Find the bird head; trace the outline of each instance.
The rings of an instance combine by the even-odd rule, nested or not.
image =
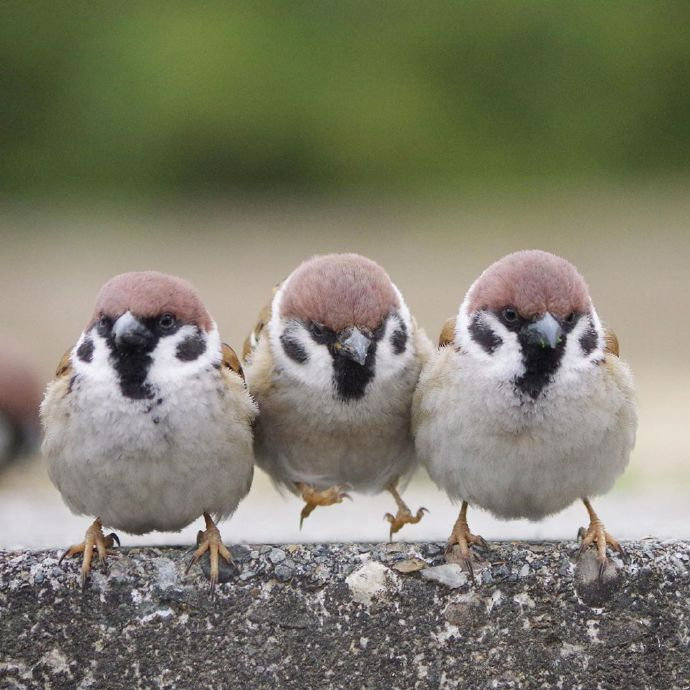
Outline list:
[[[491,372],[499,378],[512,381],[519,392],[535,400],[558,375],[566,375],[600,360],[603,352],[603,330],[591,301],[587,285],[575,267],[564,259],[544,251],[533,250],[516,252],[505,257],[488,267],[471,287],[460,309],[456,329],[457,345],[481,362],[486,372]]]
[[[118,381],[122,393],[125,397],[137,399],[154,397],[155,381],[172,381],[192,374],[200,367],[216,364],[220,357],[220,344],[216,327],[193,286],[180,278],[153,271],[123,273],[112,278],[101,288],[93,315],[75,348],[73,359],[78,373],[94,376],[113,376]]]
[[[308,259],[292,273],[276,293],[273,303],[273,314],[270,325],[271,347],[277,364],[290,376],[313,388],[325,390],[343,400],[356,400],[362,398],[372,386],[400,372],[414,355],[410,337],[412,326],[410,315],[401,295],[384,270],[373,261],[355,254],[332,254]]]

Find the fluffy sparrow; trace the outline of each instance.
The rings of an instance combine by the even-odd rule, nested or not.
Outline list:
[[[616,336],[602,326],[583,278],[569,261],[542,251],[522,251],[507,256],[490,266],[469,289],[456,318],[447,323],[441,335],[440,347],[426,366],[415,395],[413,415],[417,449],[434,482],[463,504],[449,541],[449,558],[458,558],[471,570],[469,546],[484,541],[470,532],[466,516],[468,504],[485,508],[498,517],[537,520],[557,512],[581,498],[589,514],[590,524],[581,542],[582,550],[595,541],[602,574],[605,565],[607,544],[620,551],[620,545],[606,532],[588,499],[607,492],[627,465],[635,437],[637,418],[632,379],[628,367],[619,358]]]
[[[3,339],[0,343],[0,469],[20,455],[32,451],[40,436],[38,412],[41,397],[41,385],[36,373],[17,348]]]
[[[357,254],[337,254],[315,257],[302,263],[277,289],[245,345],[244,354],[248,387],[258,403],[260,412],[255,428],[255,449],[258,463],[276,482],[301,495],[305,502],[300,523],[317,507],[338,503],[347,497],[345,489],[374,494],[386,489],[393,495],[398,509],[396,515],[386,514],[391,536],[405,524],[419,522],[425,509],[413,515],[396,490],[398,479],[410,473],[417,465],[410,425],[412,395],[423,363],[432,346],[412,317],[398,289],[378,264]]]
[[[70,548],[64,556],[83,553],[81,576],[83,586],[89,572],[94,546],[105,569],[107,550],[117,537],[103,535],[103,524],[135,535],[156,531],[178,531],[203,514],[207,528],[199,534],[198,545],[190,565],[208,550],[210,555],[212,592],[217,581],[219,557],[230,559],[214,521],[231,515],[249,490],[253,474],[252,423],[257,410],[245,387],[239,362],[233,351],[220,340],[218,329],[194,288],[185,280],[155,272],[133,272],[116,276],[105,284],[97,299],[95,311],[74,347],[65,355],[52,382],[48,386],[40,411],[46,434],[43,446],[51,478],[72,512],[96,517],[83,542]]]

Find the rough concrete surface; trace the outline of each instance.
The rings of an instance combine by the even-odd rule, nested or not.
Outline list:
[[[690,688],[690,543],[645,540],[627,546],[626,562],[615,559],[599,583],[599,569],[589,552],[576,564],[577,543],[493,543],[484,563],[476,566],[474,583],[458,565],[444,565],[443,544],[356,544],[236,546],[232,549],[239,571],[219,587],[214,601],[209,597],[207,581],[198,565],[185,575],[185,551],[177,548],[132,548],[111,559],[108,577],[96,569],[84,592],[77,588],[79,561],[58,564],[58,552],[0,552],[0,688],[236,688],[572,688]]]

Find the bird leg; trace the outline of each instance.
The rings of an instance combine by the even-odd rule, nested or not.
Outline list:
[[[419,522],[422,518],[427,509],[423,507],[419,508],[414,516],[397,491],[395,481],[386,488],[392,495],[397,505],[398,509],[395,517],[390,513],[384,514],[384,519],[388,520],[390,524],[389,539],[392,542],[394,534],[400,530],[406,524],[414,524]]]
[[[590,522],[588,529],[580,528],[578,535],[581,540],[579,555],[582,555],[587,547],[596,542],[597,554],[597,559],[599,563],[599,576],[602,580],[607,563],[607,553],[606,549],[607,545],[620,554],[624,556],[624,551],[620,544],[606,531],[603,523],[594,510],[588,498],[583,498],[582,500],[589,514]]]
[[[209,550],[210,570],[209,576],[210,584],[210,593],[212,598],[215,594],[215,590],[219,575],[219,557],[221,557],[230,565],[234,565],[232,557],[229,551],[223,543],[218,529],[208,512],[204,512],[203,515],[205,521],[206,529],[198,532],[197,539],[197,547],[185,571],[185,574],[189,572],[190,568]]]
[[[96,518],[86,531],[84,541],[78,544],[70,546],[62,555],[59,560],[60,565],[65,558],[69,558],[80,553],[83,553],[80,581],[81,587],[84,588],[91,569],[91,565],[94,549],[97,551],[104,575],[108,573],[107,560],[107,556],[114,556],[115,554],[108,552],[116,542],[119,547],[120,543],[118,536],[113,532],[106,536],[103,534],[101,518]]]
[[[463,500],[458,518],[454,525],[447,543],[446,554],[446,560],[450,562],[459,562],[469,573],[472,579],[474,579],[474,569],[472,563],[474,558],[470,549],[470,545],[480,545],[483,549],[488,550],[488,545],[482,536],[472,534],[469,529],[467,518],[467,513],[468,503]],[[459,551],[459,559],[453,555],[453,547],[457,544]]]
[[[320,491],[315,490],[312,486],[296,481],[295,485],[305,503],[300,515],[300,530],[302,527],[303,521],[311,514],[316,507],[321,506],[326,506],[341,503],[345,498],[352,500],[349,494],[345,493],[342,487],[336,486]]]

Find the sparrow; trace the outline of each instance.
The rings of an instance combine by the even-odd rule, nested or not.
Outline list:
[[[118,540],[115,534],[103,535],[104,525],[133,534],[144,534],[153,531],[179,531],[203,514],[206,530],[200,531],[190,567],[208,550],[212,594],[218,578],[219,556],[230,562],[230,553],[222,542],[215,522],[232,514],[249,490],[253,473],[253,446],[252,425],[257,409],[245,386],[239,361],[232,349],[221,342],[218,329],[192,285],[183,279],[152,271],[118,274],[103,285],[88,324],[72,349],[65,354],[44,396],[40,411],[45,433],[42,448],[48,464],[49,476],[72,512],[96,517],[82,542],[67,549],[62,558],[82,553],[81,582],[83,587],[90,571],[95,546],[105,573],[107,552]]]
[[[607,561],[607,545],[622,553],[619,543],[607,533],[589,498],[606,493],[626,467],[636,438],[637,414],[630,368],[620,359],[616,335],[602,325],[582,276],[571,263],[553,254],[537,250],[512,253],[488,267],[469,289],[456,317],[445,323],[438,348],[422,372],[413,405],[413,424],[418,454],[434,482],[453,499],[463,501],[449,540],[448,560],[459,560],[472,573],[470,545],[486,545],[482,538],[470,532],[467,520],[468,504],[484,508],[499,518],[540,520],[582,499],[591,521],[582,537],[580,553],[595,542],[601,577]]]
[[[21,455],[31,452],[37,444],[40,437],[40,428],[38,414],[41,398],[42,388],[39,378],[31,365],[16,346],[2,338],[0,342],[0,469]]]
[[[424,333],[416,324],[402,296],[385,271],[372,260],[352,253],[316,256],[302,263],[275,290],[270,304],[262,310],[257,325],[245,343],[243,354],[248,387],[260,407],[255,427],[255,453],[258,466],[264,469],[280,487],[286,487],[306,501],[300,515],[300,526],[316,507],[335,504],[350,496],[345,489],[374,494],[387,489],[396,501],[397,514],[386,513],[390,538],[406,524],[419,522],[427,509],[421,508],[414,515],[397,492],[398,481],[412,472],[417,465],[411,429],[411,403],[421,367],[433,348]]]

